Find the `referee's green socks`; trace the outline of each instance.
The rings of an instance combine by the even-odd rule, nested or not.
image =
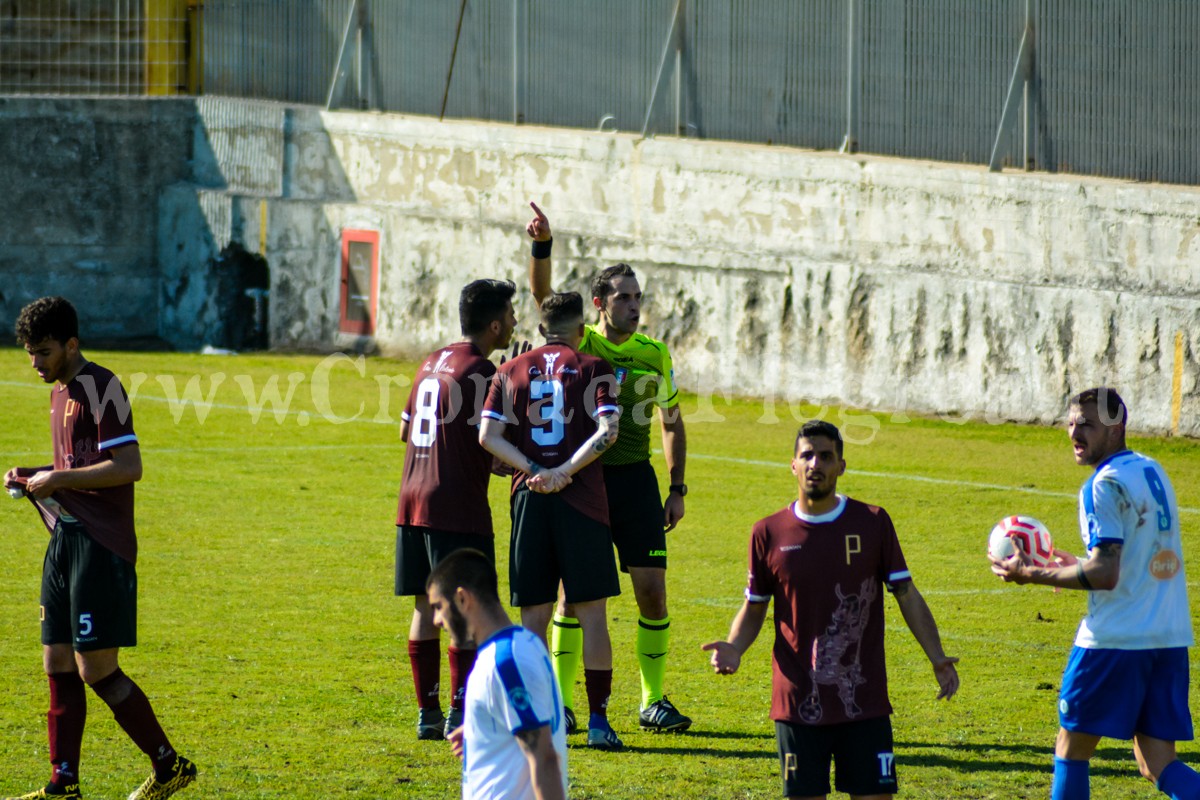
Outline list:
[[[582,658],[583,635],[579,621],[575,618],[561,616],[556,613],[552,620],[550,646],[554,671],[558,681],[564,706],[574,708],[574,688],[579,665]]]
[[[659,620],[649,620],[639,615],[636,647],[642,682],[642,710],[663,698],[666,667],[666,657],[669,650],[670,617]]]

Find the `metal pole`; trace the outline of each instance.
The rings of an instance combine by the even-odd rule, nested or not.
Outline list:
[[[675,62],[674,69],[675,92],[674,103],[674,114],[676,135],[683,137],[686,132],[683,125],[682,110],[683,78],[682,62],[684,46],[685,0],[680,0],[679,16],[677,17]]]
[[[646,136],[650,119],[658,92],[662,81],[671,47],[672,41],[676,34],[676,28],[680,15],[683,0],[677,0],[672,17],[668,34],[663,50],[651,95],[647,108],[641,133],[642,137]]]
[[[513,0],[513,123],[522,124],[525,120],[525,111],[527,92],[528,58],[528,0]]]
[[[1026,31],[1029,38],[1029,46],[1026,54],[1023,99],[1024,122],[1023,145],[1024,167],[1026,171],[1034,171],[1037,156],[1034,151],[1033,108],[1033,79],[1035,36],[1034,27],[1034,0],[1026,0]]]
[[[348,15],[341,42],[338,58],[335,64],[334,72],[327,95],[326,108],[332,108],[335,92],[346,70],[345,60],[349,43],[350,33],[358,12],[358,0],[355,0]]]
[[[456,28],[452,53],[445,84],[444,91],[439,114],[439,121],[443,120],[448,98],[448,94],[451,82],[461,30],[465,10],[468,0],[462,0]]]
[[[846,131],[844,140],[840,149],[841,153],[855,153],[857,149],[857,118],[859,85],[857,20],[856,15],[856,0],[847,0],[847,82]]]

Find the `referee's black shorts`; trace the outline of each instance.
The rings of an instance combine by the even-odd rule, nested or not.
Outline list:
[[[617,549],[621,571],[628,572],[629,567],[652,567],[666,569],[667,555],[663,504],[655,471],[650,459],[625,465],[604,465],[603,470],[608,502],[612,537]]]

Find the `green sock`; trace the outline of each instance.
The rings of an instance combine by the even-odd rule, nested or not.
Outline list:
[[[666,659],[669,649],[670,617],[659,620],[649,620],[639,615],[636,646],[642,681],[642,710],[663,698],[663,687],[665,679]]]
[[[556,613],[553,618],[551,629],[551,652],[554,671],[560,687],[564,705],[574,708],[574,688],[579,664],[582,657],[583,636],[581,627],[577,619],[561,616]]]

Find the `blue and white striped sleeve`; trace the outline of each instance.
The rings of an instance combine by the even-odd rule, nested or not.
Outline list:
[[[511,637],[496,643],[496,669],[505,693],[503,708],[506,726],[514,735],[549,725],[553,717],[553,711],[550,707],[554,693],[548,683],[545,666],[544,658],[537,661],[530,659],[528,651]]]

